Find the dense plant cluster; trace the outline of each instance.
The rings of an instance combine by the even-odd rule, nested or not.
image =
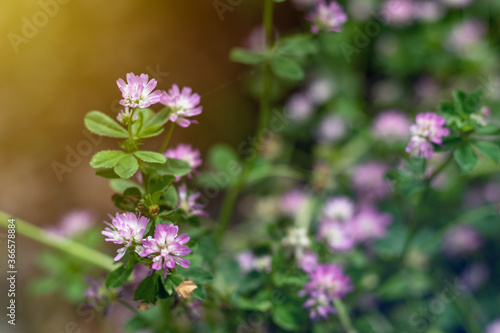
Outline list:
[[[498,332],[498,287],[493,283],[500,270],[495,253],[498,249],[499,178],[495,176],[500,160],[498,98],[492,95],[490,83],[476,87],[474,79],[484,72],[493,71],[493,63],[500,59],[492,44],[485,37],[489,16],[500,13],[493,3],[487,12],[474,1],[354,1],[342,3],[319,0],[293,0],[310,30],[287,34],[274,29],[272,18],[277,1],[264,0],[264,27],[248,47],[232,49],[230,60],[259,69],[259,75],[245,82],[250,96],[260,102],[259,122],[254,138],[235,147],[218,143],[208,152],[204,166],[200,152],[189,144],[169,145],[173,132],[197,123],[195,119],[201,113],[200,96],[187,87],[172,86],[168,91],[157,90],[156,79],[130,73],[118,82],[123,109],[115,119],[96,110],[85,116],[85,127],[94,134],[118,139],[118,149],[98,152],[90,162],[97,175],[109,179],[117,212],[111,212],[100,235],[116,246],[115,267],[103,280],[94,275],[86,292],[86,306],[105,310],[118,301],[135,312],[126,326],[128,331],[179,332],[461,332]],[[74,212],[52,232],[98,248],[97,230],[86,228],[94,218],[85,212]],[[47,253],[41,263],[75,273],[63,291],[74,301],[85,287],[80,278],[92,271],[86,266],[72,268],[70,260]],[[212,191],[225,194],[219,216],[208,216],[204,209]],[[157,151],[144,149],[147,139],[162,135],[166,137]],[[48,278],[33,283],[34,290],[56,290]]]

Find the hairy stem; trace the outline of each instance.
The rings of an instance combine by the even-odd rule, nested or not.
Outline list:
[[[108,271],[112,271],[116,268],[113,264],[113,258],[105,254],[81,244],[69,239],[50,233],[43,229],[17,218],[0,211],[0,226],[1,226],[7,229],[9,224],[9,219],[15,219],[14,225],[15,225],[16,234],[20,234],[24,236],[73,256],[76,258],[104,269]]]

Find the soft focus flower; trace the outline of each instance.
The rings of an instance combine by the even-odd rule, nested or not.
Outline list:
[[[470,226],[466,225],[456,225],[452,227],[445,233],[442,245],[444,253],[449,256],[456,256],[466,254],[474,251],[478,249],[482,246],[483,242],[482,238],[476,230]]]
[[[343,252],[351,250],[355,244],[355,240],[352,233],[351,229],[348,225],[335,221],[329,221],[321,221],[318,228],[318,232],[317,239],[324,239],[329,246],[333,251],[341,251]]]
[[[326,31],[339,32],[342,30],[342,26],[347,20],[347,16],[340,5],[336,2],[332,1],[328,4],[323,0],[319,0],[316,5],[316,6],[311,14],[307,16],[307,19],[312,22],[311,30],[313,33],[317,33],[321,31]]]
[[[193,172],[195,172],[195,169],[201,165],[202,161],[200,155],[200,151],[197,149],[193,149],[191,145],[185,144],[179,144],[176,148],[168,149],[163,155],[167,158],[172,158],[182,160],[188,163]],[[190,178],[192,177],[192,173],[188,173],[186,177]],[[181,177],[177,176],[178,181]]]
[[[450,131],[444,127],[445,123],[445,118],[434,113],[429,112],[427,113],[419,113],[416,117],[416,123],[410,126],[411,139],[406,148],[406,152],[414,156],[430,158],[434,152],[434,148],[433,144],[441,144],[443,137],[449,135]]]
[[[200,193],[196,193],[189,195],[188,194],[187,188],[185,184],[182,184],[178,189],[178,204],[177,208],[180,208],[184,210],[188,216],[194,216],[199,215],[208,216],[208,213],[203,210],[204,206],[205,205],[195,202],[201,195]]]
[[[488,123],[486,119],[487,118],[489,118],[491,114],[490,109],[489,107],[483,107],[477,112],[471,114],[471,119],[475,120],[479,125],[486,126]]]
[[[306,93],[306,95],[309,101],[316,105],[321,105],[327,101],[333,96],[336,91],[335,83],[332,79],[325,77],[321,77],[323,78],[318,78],[309,83]]]
[[[151,269],[158,270],[164,269],[163,275],[166,279],[167,271],[173,269],[177,265],[188,269],[190,265],[190,261],[181,257],[189,254],[192,250],[184,244],[190,240],[189,236],[185,233],[178,236],[178,227],[173,224],[161,224],[156,226],[154,234],[154,238],[150,236],[141,242],[145,250],[140,255],[143,257],[148,257],[153,259]]]
[[[160,102],[161,91],[157,90],[153,92],[153,89],[157,86],[157,81],[154,79],[149,80],[148,74],[135,75],[131,73],[126,74],[127,83],[121,78],[117,80],[117,84],[122,93],[123,98],[120,102],[121,105],[133,108],[146,108],[153,104]]]
[[[392,215],[385,213],[381,213],[377,211],[371,207],[362,207],[356,215],[350,224],[352,232],[356,241],[360,242],[373,239],[380,239],[385,237],[387,232],[387,227],[392,221]]]
[[[444,9],[443,5],[437,2],[431,0],[423,1],[414,1],[414,14],[416,18],[422,21],[429,22],[433,22],[438,20],[442,18],[444,14]]]
[[[410,135],[409,127],[411,126],[409,118],[403,113],[399,111],[393,110],[389,110],[381,113],[375,118],[374,123],[372,129],[372,133],[373,137],[384,142],[389,143],[393,143],[407,140]]]
[[[364,199],[370,201],[377,199],[383,199],[390,193],[391,189],[388,182],[384,179],[385,175],[389,168],[386,164],[377,161],[373,161],[358,166],[354,169],[352,177],[353,185],[361,199]]]
[[[471,4],[474,0],[441,0],[450,7],[462,8],[467,6]]]
[[[493,322],[489,323],[487,327],[486,328],[485,333],[500,333],[500,318],[496,319]]]
[[[96,217],[93,213],[85,210],[75,210],[66,214],[62,217],[61,221],[58,226],[48,228],[48,231],[55,234],[66,237],[72,237],[87,230],[93,226],[95,222]]]
[[[415,10],[414,6],[414,2],[411,0],[386,0],[383,4],[382,9],[385,19],[389,24],[396,25],[403,25],[412,23],[414,19]]]
[[[476,262],[467,267],[462,274],[461,279],[468,288],[472,291],[477,289],[486,282],[489,276],[489,270],[488,266],[484,263]]]
[[[279,204],[279,208],[283,215],[290,217],[295,217],[301,209],[307,200],[307,195],[303,191],[299,190],[291,190],[283,195],[280,200]]]
[[[240,267],[242,274],[246,274],[253,270],[258,271],[264,271],[270,274],[272,265],[271,262],[271,257],[268,255],[256,256],[250,251],[245,251],[236,255],[236,259]]]
[[[197,93],[192,93],[192,89],[188,87],[184,87],[181,92],[178,86],[174,84],[168,92],[164,92],[161,96],[160,102],[171,109],[171,113],[169,119],[182,127],[188,127],[191,123],[195,123],[197,122],[186,118],[198,115],[202,113],[202,107],[199,105],[200,101],[200,97]]]
[[[333,300],[336,298],[344,298],[347,293],[353,290],[350,280],[350,277],[343,274],[342,270],[337,266],[333,264],[319,264],[313,272],[309,273],[309,277],[310,281],[305,284],[304,289],[299,292],[299,296],[307,296],[308,298],[303,307],[310,309],[310,318],[313,320],[322,319],[326,319],[328,314],[337,312],[333,306]]]
[[[328,220],[341,221],[346,221],[352,218],[354,214],[354,204],[350,198],[344,197],[334,197],[328,199],[324,205],[322,215],[322,219]]]
[[[135,251],[140,255],[142,251],[142,247],[140,245],[144,235],[147,226],[149,222],[149,219],[143,216],[137,216],[132,213],[129,212],[121,214],[117,213],[114,219],[110,214],[109,216],[112,220],[112,224],[105,221],[103,222],[108,226],[101,233],[108,238],[104,240],[110,241],[116,244],[124,245],[125,246],[117,250],[118,254],[114,259],[116,261],[120,260],[124,255],[128,247],[132,246],[136,246]]]
[[[316,269],[318,265],[318,261],[317,257],[315,253],[311,251],[307,251],[302,254],[302,255],[298,260],[298,265],[301,269],[307,273],[311,273],[312,272]]]
[[[308,97],[302,93],[296,93],[289,99],[285,106],[285,112],[288,118],[294,121],[299,122],[303,121],[310,117],[314,110],[314,105]]]
[[[484,23],[478,20],[467,20],[460,23],[454,27],[449,36],[446,44],[448,49],[452,51],[462,51],[466,49],[475,44],[483,38],[487,30]]]
[[[334,114],[328,114],[323,118],[319,124],[316,134],[317,140],[322,143],[333,143],[338,141],[344,137],[347,131],[347,126],[342,118]]]
[[[282,245],[286,247],[290,247],[294,249],[296,257],[301,257],[303,254],[305,249],[310,247],[310,239],[308,235],[308,229],[303,227],[293,227],[288,229],[287,236],[282,239]]]

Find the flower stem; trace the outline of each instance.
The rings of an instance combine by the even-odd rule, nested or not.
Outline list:
[[[159,152],[163,154],[165,151],[167,147],[174,130],[175,123],[172,123],[166,136],[163,142],[159,151]]]
[[[246,182],[246,178],[252,168],[255,158],[254,156],[244,162],[243,168],[235,182],[231,184],[225,197],[222,205],[219,220],[219,224],[215,242],[220,245],[220,243],[227,229],[238,195],[243,188]],[[273,76],[270,63],[266,62],[263,66],[263,81],[260,102],[260,109],[258,126],[256,134],[257,138],[257,145],[260,144],[261,131],[265,129],[268,125],[271,106],[273,80]],[[265,0],[264,4],[263,21],[267,48],[271,49],[273,45],[273,22],[274,0]]]
[[[14,224],[16,232],[43,244],[49,246],[73,256],[77,258],[104,269],[108,271],[112,271],[116,268],[113,264],[113,258],[105,254],[69,239],[50,233],[45,230],[20,219],[13,217],[1,211],[0,212],[0,226],[8,229],[9,221],[7,220],[14,218],[15,220]]]
[[[337,310],[340,321],[346,332],[347,333],[356,333],[356,331],[353,327],[350,319],[346,309],[343,303],[340,299],[336,298],[334,298],[334,303],[335,307]]]

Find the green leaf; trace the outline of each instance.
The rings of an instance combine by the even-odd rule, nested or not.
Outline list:
[[[123,193],[123,196],[128,197],[141,197],[144,195],[138,187],[129,187],[131,188],[127,188]]]
[[[110,186],[114,191],[118,193],[122,193],[127,189],[133,187],[138,187],[142,189],[138,184],[130,180],[118,179],[114,179],[110,181]]]
[[[133,155],[127,154],[127,155],[120,159],[116,165],[114,169],[114,170],[121,178],[126,179],[127,179],[134,175],[137,171],[139,167],[137,160]]]
[[[108,179],[119,179],[119,176],[115,173],[113,169],[109,168],[101,168],[96,171],[96,175]]]
[[[266,54],[258,53],[253,53],[241,48],[234,48],[231,52],[229,58],[234,62],[240,63],[248,65],[256,65],[262,62],[267,58]]]
[[[168,175],[164,175],[162,176],[161,176],[150,179],[149,184],[149,188],[148,186],[149,193],[162,192],[164,192],[173,182],[176,178],[174,176]]]
[[[166,157],[161,154],[156,152],[148,151],[137,151],[133,153],[136,157],[146,162],[153,163],[159,163],[164,164],[166,161]]]
[[[134,268],[134,267],[125,268],[124,264],[113,271],[109,273],[106,279],[106,287],[109,288],[115,288],[119,287],[125,283],[128,279]]]
[[[158,164],[151,164],[149,165],[152,169],[156,171],[161,175],[171,175],[182,176],[187,174],[192,171],[189,165],[186,161],[176,159],[168,158],[166,162],[160,165]]]
[[[282,44],[278,46],[278,54],[291,57],[296,57],[301,58],[306,56],[317,52],[318,48],[312,36],[306,35],[300,35],[295,37],[284,40],[280,43]]]
[[[157,299],[157,294],[159,290],[158,280],[158,276],[155,272],[145,278],[138,286],[135,292],[134,296],[134,300],[142,300],[147,303],[155,303]]]
[[[168,122],[169,118],[171,112],[169,108],[164,108],[161,110],[152,117],[149,120],[145,122],[144,126],[145,128],[152,127],[162,127]]]
[[[454,157],[458,164],[460,168],[462,173],[466,173],[472,170],[476,166],[478,159],[473,150],[470,144],[466,143],[456,149],[454,153]]]
[[[478,141],[473,143],[474,146],[478,151],[492,159],[497,165],[500,161],[500,148],[496,144],[489,142],[482,141]]]
[[[98,111],[90,111],[85,117],[84,122],[87,129],[93,133],[98,135],[116,138],[128,138],[128,132],[121,125],[111,118],[103,113]]]
[[[94,168],[112,168],[116,166],[121,159],[126,157],[128,155],[125,151],[111,150],[105,150],[97,153],[93,156],[90,162],[90,166]]]
[[[167,189],[167,190],[164,194],[164,198],[166,203],[172,207],[176,207],[178,203],[178,195],[176,190],[175,187],[172,186]]]
[[[142,130],[138,135],[139,138],[147,138],[154,137],[159,135],[163,132],[164,128],[165,127],[159,126],[150,126],[152,127],[148,127]]]
[[[271,63],[273,71],[278,77],[282,78],[296,81],[300,80],[304,77],[304,73],[302,69],[298,63],[288,58],[282,56],[278,56],[273,58]]]
[[[301,313],[300,309],[296,309],[291,307],[284,304],[279,304],[275,306],[272,316],[274,323],[286,330],[295,331],[299,330],[301,326],[301,323],[299,319]]]

